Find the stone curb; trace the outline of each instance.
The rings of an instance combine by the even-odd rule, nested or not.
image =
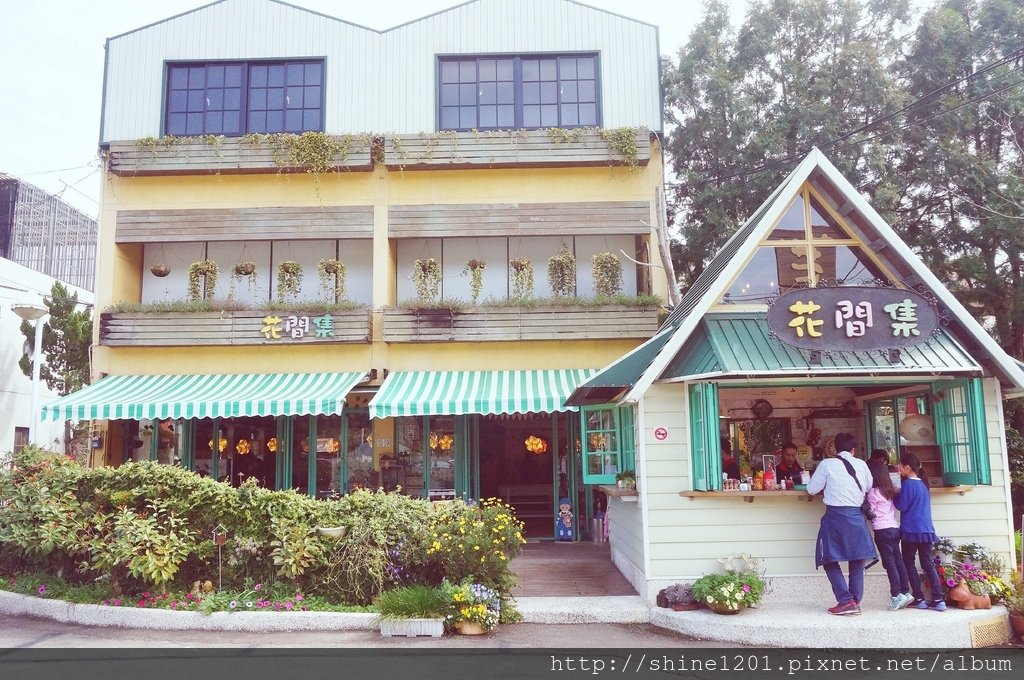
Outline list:
[[[216,612],[211,614],[143,608],[118,607],[90,604],[78,604],[0,591],[0,612],[8,615],[41,617],[64,623],[94,626],[167,630],[210,630],[266,632],[277,631],[293,631],[372,630],[377,629],[376,614],[369,613],[315,612]]]

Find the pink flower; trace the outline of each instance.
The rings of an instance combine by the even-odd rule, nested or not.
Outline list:
[[[745,593],[749,593],[750,591],[750,587],[748,584],[744,584],[743,587],[743,592]]]
[[[294,607],[293,601],[289,600],[285,602],[284,607],[288,610],[292,610]]]
[[[121,606],[121,602],[120,598],[115,598],[113,602],[113,605],[116,606]]]
[[[297,593],[294,598],[295,602],[301,602],[304,598],[302,594],[301,593]]]
[[[47,586],[44,584],[39,586],[37,590],[38,594],[43,595],[47,592]]]
[[[254,587],[254,591],[260,591],[262,588],[262,584],[257,583]]]
[[[145,607],[146,605],[146,600],[144,599],[138,600],[137,607]]]

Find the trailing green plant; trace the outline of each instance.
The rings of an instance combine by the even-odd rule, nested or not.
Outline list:
[[[519,300],[525,300],[533,297],[534,281],[534,268],[532,262],[527,258],[514,258],[508,262],[511,268],[512,290],[512,298]]]
[[[486,267],[486,261],[479,259],[470,259],[467,264],[462,273],[471,277],[471,291],[473,305],[477,304],[483,285],[483,273]]]
[[[601,128],[598,132],[603,141],[620,156],[624,164],[629,167],[631,171],[639,171],[639,152],[637,144],[638,129],[631,126],[611,129]]]
[[[435,258],[415,259],[413,265],[412,279],[418,299],[425,302],[435,300],[439,294],[441,282],[441,266]]]
[[[550,287],[556,297],[572,297],[575,293],[576,260],[568,245],[563,242],[559,253],[548,259],[548,279]]]
[[[620,293],[623,285],[623,270],[621,260],[614,254],[609,252],[593,254],[592,265],[595,292],[599,296],[610,298]]]
[[[179,300],[148,303],[122,302],[104,308],[104,313],[173,313],[182,312],[186,313],[209,312],[254,311],[284,311],[300,313],[322,313],[346,311],[367,308],[366,304],[350,301],[342,301],[334,303],[311,301],[285,302],[262,302],[257,305],[237,300],[227,300],[191,301]]]
[[[286,133],[254,133],[246,135],[242,138],[243,143],[258,146],[267,146],[272,149],[274,161],[282,170],[287,167],[298,168],[313,175],[315,182],[319,183],[320,176],[326,172],[335,171],[339,165],[343,165],[351,152],[355,149],[370,147],[373,141],[370,135],[355,135],[349,134],[334,136],[319,131],[308,131],[300,134]]]
[[[505,299],[487,298],[482,305],[489,307],[502,308],[517,308],[528,309],[544,307],[589,308],[611,306],[636,307],[658,307],[663,304],[660,297],[653,295],[640,295],[634,296],[618,295],[610,298],[600,296],[588,297],[563,297],[541,298],[526,297],[520,298],[512,297]],[[454,311],[465,311],[472,308],[471,301],[449,298],[435,301],[423,301],[415,299],[401,301],[395,308],[414,310],[419,309],[448,309]]]
[[[448,601],[445,591],[439,587],[420,584],[414,584],[383,591],[374,602],[381,619],[386,620],[418,618],[443,618],[448,611]]]
[[[193,301],[204,300],[208,301],[213,299],[219,272],[217,262],[207,259],[191,263],[188,269],[188,287],[187,291],[189,300]]]
[[[256,266],[254,262],[250,261],[239,261],[232,269],[231,278],[228,295],[228,300],[233,300],[237,284],[244,278],[247,278],[250,291],[255,288],[257,281]]]
[[[277,266],[277,286],[276,291],[278,303],[284,304],[287,301],[293,301],[298,296],[301,286],[303,271],[302,265],[295,261],[288,260],[280,262]]]
[[[559,144],[576,143],[582,143],[586,130],[586,128],[577,128],[569,129],[552,127],[547,129],[547,133],[552,141]]]
[[[344,300],[346,292],[346,267],[344,263],[337,259],[320,259],[317,266],[321,289],[324,293],[328,295],[332,301],[337,302]]]

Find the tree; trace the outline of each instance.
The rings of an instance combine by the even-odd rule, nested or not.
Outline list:
[[[1007,353],[1024,359],[1024,78],[1024,5],[1014,0],[947,0],[927,11],[920,22],[903,68],[910,96],[925,101],[911,111],[897,156],[896,173],[906,190],[893,204],[894,224],[904,237],[979,319],[991,320],[991,332]]]
[[[720,0],[708,0],[704,18],[679,53],[679,63],[665,68],[666,120],[674,126],[667,143],[668,158],[677,180],[669,202],[673,218],[680,226],[683,247],[676,250],[675,262],[685,284],[692,283],[703,270],[706,261],[771,192],[787,172],[815,145],[822,148],[851,181],[873,193],[883,188],[890,152],[881,141],[846,140],[841,153],[832,153],[840,136],[900,107],[904,99],[893,69],[909,26],[908,0],[753,0],[738,33],[732,30],[726,5]]]
[[[42,329],[42,360],[39,377],[45,381],[48,388],[63,396],[80,389],[90,382],[90,367],[89,356],[92,337],[92,322],[90,308],[84,307],[79,311],[78,295],[69,293],[68,289],[59,282],[55,282],[48,297],[44,301],[50,314]],[[22,320],[20,329],[30,346],[34,346],[34,325]],[[26,376],[32,376],[32,359],[27,355],[23,355],[18,365]],[[65,424],[65,439],[69,454],[72,439],[69,422]]]

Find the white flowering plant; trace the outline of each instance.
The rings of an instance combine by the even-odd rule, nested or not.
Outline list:
[[[758,604],[763,596],[766,584],[760,575],[753,571],[729,571],[719,574],[708,574],[695,581],[692,588],[693,598],[713,609],[737,610]]]

